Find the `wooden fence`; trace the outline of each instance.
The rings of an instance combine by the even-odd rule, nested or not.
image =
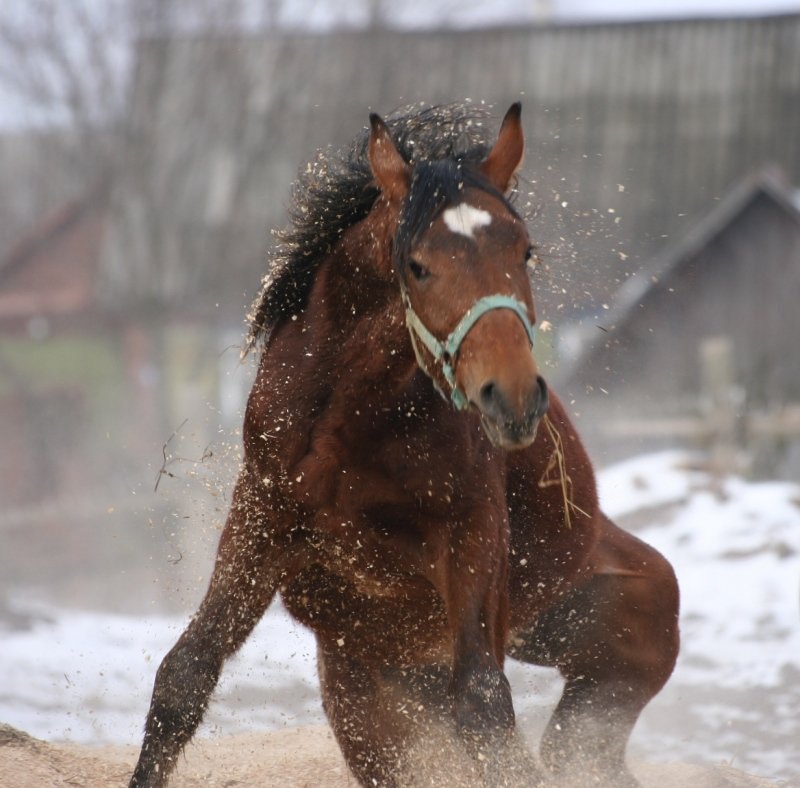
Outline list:
[[[800,403],[786,403],[763,410],[745,408],[745,394],[735,381],[733,342],[727,337],[712,337],[702,341],[699,348],[701,379],[697,412],[691,415],[656,418],[628,418],[604,422],[602,432],[609,438],[646,439],[682,438],[700,445],[708,451],[710,467],[716,472],[725,473],[743,470],[743,460],[758,443],[788,439],[800,439]]]

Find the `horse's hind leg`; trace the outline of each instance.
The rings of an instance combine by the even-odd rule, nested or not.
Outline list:
[[[541,755],[547,766],[556,773],[566,773],[577,782],[596,783],[597,779],[616,786],[637,785],[625,766],[625,747],[640,712],[665,683],[673,669],[678,651],[678,588],[671,566],[658,552],[606,520],[592,563],[594,574],[587,584],[573,591],[541,615],[533,629],[520,635],[509,652],[512,657],[537,664],[557,666],[566,680],[565,690],[543,736]]]
[[[165,784],[178,756],[200,723],[218,679],[224,661],[243,643],[265,611],[274,595],[277,583],[277,561],[269,560],[274,551],[269,538],[260,525],[256,508],[248,495],[248,487],[242,477],[237,487],[228,521],[221,537],[216,563],[208,591],[197,613],[158,669],[140,756],[130,786],[161,786]]]

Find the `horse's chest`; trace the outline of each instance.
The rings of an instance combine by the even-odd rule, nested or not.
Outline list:
[[[472,489],[477,481],[503,473],[503,462],[496,462],[496,455],[485,440],[478,421],[460,414],[460,419],[448,406],[443,407],[437,402],[435,408],[410,401],[375,414],[372,419],[352,420],[347,433],[347,458],[363,470],[380,470],[390,479],[393,488],[403,490],[408,499],[425,509],[438,502],[448,507],[463,489]]]
[[[367,511],[326,510],[315,513],[305,530],[302,551],[302,564],[320,566],[328,573],[343,579],[360,592],[371,597],[386,597],[409,592],[409,587],[420,583],[421,554],[419,533],[409,523],[378,520]]]

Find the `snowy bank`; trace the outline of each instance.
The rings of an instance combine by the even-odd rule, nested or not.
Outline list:
[[[671,452],[631,459],[600,473],[601,500],[606,511],[664,553],[676,567],[682,591],[682,653],[672,680],[644,714],[632,740],[632,755],[651,760],[690,760],[728,763],[776,779],[800,778],[797,713],[800,703],[800,486],[781,483],[749,483],[734,477],[715,483],[689,455]],[[158,617],[143,619],[38,606],[18,609],[33,620],[26,629],[0,623],[3,646],[0,650],[0,720],[48,741],[129,744],[139,741],[157,664],[184,627],[186,619]],[[245,647],[227,667],[201,732],[230,734],[322,724],[323,717],[318,697],[313,638],[274,604]],[[560,691],[560,681],[553,671],[508,663],[520,725],[535,739]]]

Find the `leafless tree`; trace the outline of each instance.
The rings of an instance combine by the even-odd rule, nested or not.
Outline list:
[[[31,116],[46,124],[58,125],[67,132],[59,137],[67,155],[78,157],[89,178],[101,177],[109,165],[114,134],[124,111],[125,83],[129,53],[126,38],[127,20],[131,4],[124,0],[110,0],[101,4],[61,3],[56,0],[32,0],[28,3],[7,4],[0,13],[0,77],[6,89],[17,94]]]
[[[299,0],[14,0],[0,4],[0,87],[16,94],[40,127],[47,127],[48,162],[58,159],[60,166],[37,166],[25,188],[34,189],[35,178],[57,199],[80,196],[95,184],[115,182],[124,168],[128,186],[139,190],[140,215],[149,214],[147,232],[135,231],[138,238],[147,237],[152,247],[141,251],[151,266],[160,266],[168,256],[168,232],[159,229],[166,219],[162,210],[178,180],[163,172],[148,181],[146,162],[154,137],[147,125],[158,122],[156,113],[132,104],[132,83],[138,84],[138,94],[159,95],[158,88],[141,90],[143,80],[157,86],[169,67],[174,38],[200,34],[213,53],[201,59],[230,74],[231,84],[246,95],[248,80],[257,79],[222,37],[206,34],[242,30],[275,29],[287,23]],[[362,20],[374,29],[391,25],[399,9],[389,0],[361,0]],[[441,19],[454,18],[459,12],[476,8],[477,0],[409,0],[406,10],[434,4]],[[220,167],[225,172],[214,181],[232,195],[243,185],[249,171],[248,162],[237,161],[235,167]],[[0,243],[14,233],[4,226],[4,206],[16,201],[14,209],[19,213],[19,182],[26,179],[16,177],[14,190],[0,183]],[[350,19],[336,0],[300,0],[306,17],[316,10]],[[203,78],[196,78],[184,95],[197,105],[199,123],[208,112]],[[45,210],[34,198],[27,201],[31,223]],[[68,183],[69,193],[47,185],[60,178]],[[244,118],[239,125],[245,134],[252,125]],[[177,165],[184,164],[186,152],[173,158]]]

